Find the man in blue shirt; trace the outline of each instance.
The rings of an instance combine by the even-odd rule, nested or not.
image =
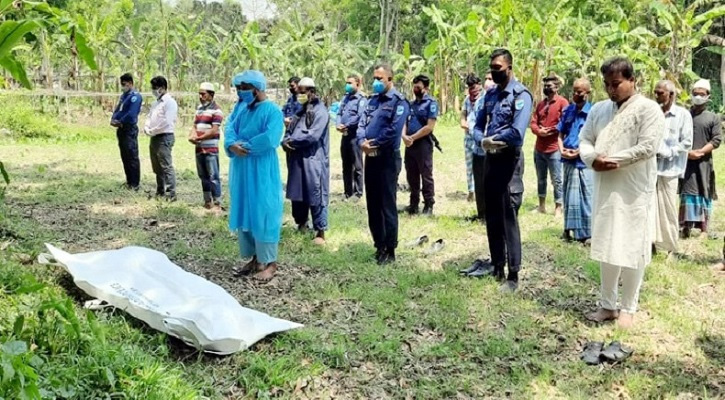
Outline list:
[[[497,49],[491,55],[490,70],[494,82],[497,86],[487,92],[484,98],[484,104],[477,117],[474,132],[474,139],[486,152],[485,163],[484,186],[486,208],[485,213],[488,239],[491,256],[490,263],[479,261],[475,276],[482,276],[492,274],[499,281],[506,280],[500,288],[506,292],[514,292],[518,287],[518,274],[521,263],[521,248],[520,233],[517,218],[517,210],[520,205],[521,193],[512,196],[510,186],[517,170],[523,171],[523,163],[521,149],[531,116],[533,99],[529,90],[514,78],[512,69],[513,57],[507,49]],[[508,262],[508,277],[504,273],[504,267]]]
[[[438,102],[428,94],[430,79],[424,75],[418,75],[413,80],[413,91],[416,99],[412,103],[406,131],[403,135],[402,139],[406,147],[405,154],[405,166],[407,178],[410,189],[410,202],[407,210],[410,215],[418,214],[419,208],[421,185],[421,177],[424,201],[423,214],[429,216],[433,215],[434,195],[433,162],[433,130],[436,123],[438,112]]]
[[[588,79],[580,78],[573,83],[573,103],[566,108],[556,129],[560,134],[562,146],[561,153],[563,168],[563,191],[564,233],[562,237],[565,241],[575,240],[584,242],[591,237],[592,191],[593,183],[592,171],[586,168],[586,165],[579,156],[579,134],[587,119],[591,106],[588,97],[592,87]]]
[[[117,128],[117,138],[125,174],[126,178],[126,182],[123,186],[128,189],[138,191],[140,183],[140,163],[138,153],[138,114],[140,113],[142,102],[142,96],[134,88],[134,82],[131,74],[127,73],[120,76],[120,82],[123,92],[111,118],[110,125]]]
[[[302,108],[302,104],[299,103],[297,99],[297,88],[300,78],[296,76],[292,76],[288,81],[288,87],[290,94],[282,110],[284,117],[285,126],[288,126],[291,121],[293,116],[300,112]]]
[[[374,71],[373,94],[369,100],[359,124],[357,135],[357,142],[365,156],[364,177],[369,225],[377,251],[375,257],[380,265],[395,262],[395,252],[398,242],[397,187],[397,178],[400,172],[402,163],[400,153],[401,136],[409,113],[409,105],[405,97],[393,87],[393,70],[389,65],[383,64],[375,67]]]
[[[358,199],[362,197],[363,193],[363,173],[362,152],[356,141],[356,138],[361,115],[364,113],[366,102],[364,95],[360,91],[360,77],[356,75],[352,75],[347,78],[345,89],[346,94],[342,100],[337,115],[337,123],[336,128],[342,134],[341,145],[342,170],[345,198],[347,199],[351,198]]]

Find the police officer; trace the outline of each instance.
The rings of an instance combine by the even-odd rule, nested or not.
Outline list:
[[[491,262],[476,262],[477,276],[493,275],[499,281],[506,280],[501,287],[502,291],[513,292],[518,288],[518,274],[521,263],[521,247],[520,234],[517,216],[523,190],[518,190],[512,199],[511,183],[518,169],[516,189],[523,189],[520,180],[523,169],[523,163],[521,150],[525,133],[531,117],[533,99],[530,91],[513,77],[512,67],[513,59],[511,53],[505,49],[497,49],[491,54],[490,67],[493,80],[497,86],[487,92],[484,98],[484,104],[477,117],[474,133],[475,142],[486,150],[484,179],[486,209],[485,213]],[[504,267],[508,262],[508,276],[504,276]]]
[[[347,78],[345,89],[346,94],[342,100],[338,113],[337,125],[336,128],[342,134],[341,145],[342,171],[345,197],[347,199],[351,198],[358,199],[362,197],[363,193],[363,173],[362,152],[356,141],[357,130],[360,118],[364,111],[366,102],[364,95],[360,91],[360,76],[352,75]]]
[[[299,103],[297,99],[297,89],[300,78],[296,76],[292,76],[288,81],[288,87],[290,94],[282,110],[283,111],[284,119],[285,126],[288,126],[292,119],[302,108],[302,104]]]
[[[123,92],[111,118],[110,125],[117,128],[117,138],[127,183],[123,185],[126,189],[138,191],[140,183],[140,165],[138,147],[138,115],[141,109],[142,99],[141,94],[134,89],[134,82],[131,74],[125,73],[120,78],[120,82]]]
[[[365,155],[364,177],[369,225],[377,251],[375,255],[378,264],[386,264],[395,261],[395,250],[398,244],[397,179],[401,169],[400,145],[402,132],[409,113],[409,105],[404,96],[393,87],[393,70],[388,64],[382,64],[375,67],[374,71],[373,94],[367,104],[358,128],[357,141]]]
[[[424,202],[423,215],[432,215],[434,202],[433,153],[434,142],[433,130],[435,126],[438,113],[438,102],[428,94],[430,79],[424,75],[418,75],[413,80],[413,90],[415,98],[411,106],[411,112],[408,119],[407,132],[403,134],[402,139],[406,147],[405,154],[405,166],[408,184],[410,188],[410,202],[407,210],[410,215],[418,214],[422,179],[422,187]]]

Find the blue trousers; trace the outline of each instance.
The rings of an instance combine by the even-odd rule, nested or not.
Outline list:
[[[311,206],[304,202],[292,201],[292,214],[296,224],[299,225],[306,225],[310,213],[312,216],[314,231],[326,231],[328,227],[328,211],[327,206],[323,205],[317,206]]]
[[[138,127],[135,125],[124,125],[117,129],[117,136],[120,153],[126,178],[126,183],[132,187],[138,187],[140,183],[140,164],[138,146]]]
[[[563,196],[562,191],[562,175],[561,154],[558,150],[552,153],[541,153],[537,151],[534,151],[534,160],[537,174],[538,190],[538,194],[539,198],[545,198],[547,193],[547,172],[551,174],[551,179],[553,187],[555,203],[561,205]]]
[[[196,164],[198,176],[201,180],[204,200],[206,202],[219,202],[221,195],[221,183],[219,173],[219,159],[218,154],[214,154],[196,153]]]
[[[256,241],[251,232],[238,231],[238,239],[241,257],[246,258],[257,257],[257,261],[263,264],[268,264],[272,262],[276,262],[278,255],[278,242],[271,243]]]

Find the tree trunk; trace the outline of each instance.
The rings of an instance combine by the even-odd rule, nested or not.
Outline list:
[[[71,45],[72,67],[71,75],[72,83],[72,88],[76,90],[80,90],[80,74],[79,67],[78,52],[76,42],[76,38],[75,27],[71,33]]]

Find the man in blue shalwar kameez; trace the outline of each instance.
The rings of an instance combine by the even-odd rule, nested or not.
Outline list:
[[[300,231],[306,231],[309,213],[312,217],[315,234],[314,243],[322,246],[325,242],[325,232],[327,228],[327,220],[329,196],[329,115],[325,106],[317,95],[314,81],[310,78],[302,78],[298,85],[297,99],[302,105],[302,109],[293,116],[283,141],[283,147],[287,154],[288,177],[286,195],[292,202],[292,211],[293,217]]]
[[[229,183],[230,189],[230,201],[229,228],[238,234],[240,253],[243,258],[251,258],[249,262],[234,274],[239,275],[254,273],[254,278],[265,281],[272,279],[277,270],[277,257],[282,221],[283,207],[282,186],[277,149],[280,144],[284,129],[283,116],[278,106],[266,97],[266,79],[260,71],[249,70],[242,73],[239,79],[235,79],[241,104],[236,107],[225,130],[224,148],[230,159]]]

